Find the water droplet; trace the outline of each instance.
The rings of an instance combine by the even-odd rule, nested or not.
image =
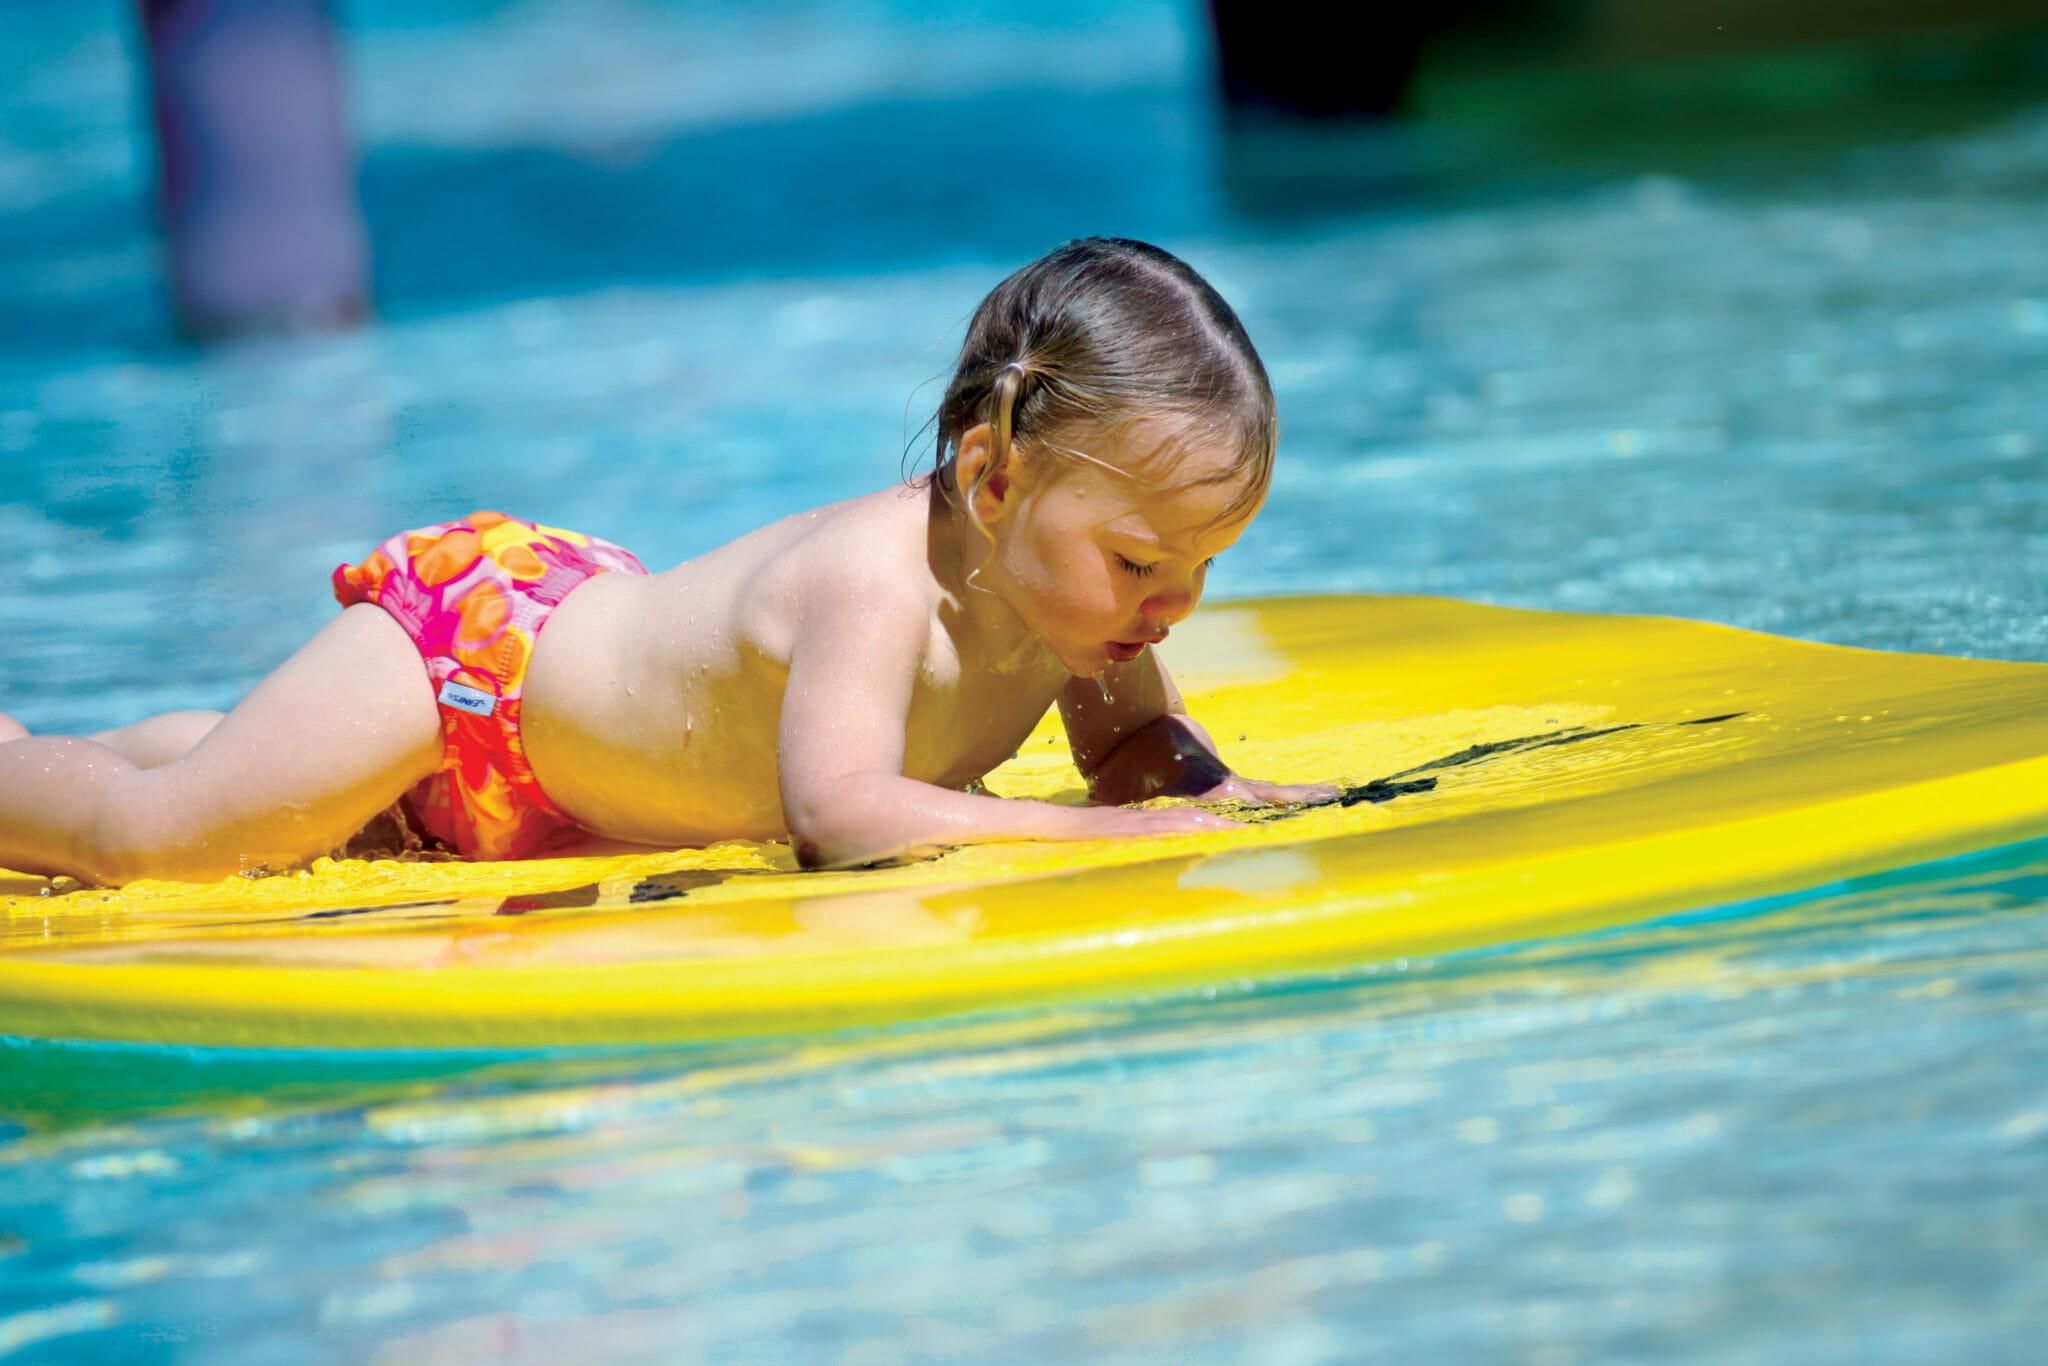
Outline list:
[[[1105,677],[1098,675],[1096,679],[1102,700],[1106,704],[1113,703],[1113,698]]]

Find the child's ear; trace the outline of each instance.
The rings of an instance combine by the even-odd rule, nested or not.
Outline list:
[[[955,473],[957,486],[965,498],[967,509],[986,526],[1000,520],[1007,510],[1015,490],[1016,461],[1014,448],[1006,460],[997,460],[993,448],[994,428],[985,422],[963,432],[957,446]]]

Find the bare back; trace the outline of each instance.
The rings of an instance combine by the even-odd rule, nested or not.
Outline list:
[[[522,725],[527,752],[543,790],[569,816],[598,836],[669,846],[736,838],[780,839],[785,832],[777,760],[778,733],[792,652],[807,612],[851,581],[891,584],[891,590],[864,598],[861,610],[900,628],[904,615],[922,615],[925,641],[906,727],[904,775],[943,787],[964,788],[1013,754],[1069,677],[1049,655],[992,658],[959,611],[927,490],[897,487],[783,519],[656,576],[601,575],[575,590],[546,624],[527,675]]]

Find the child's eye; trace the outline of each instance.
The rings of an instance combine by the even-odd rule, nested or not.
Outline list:
[[[1140,564],[1118,553],[1116,557],[1122,567],[1133,576],[1140,577],[1148,576],[1155,572],[1156,566],[1151,564]]]

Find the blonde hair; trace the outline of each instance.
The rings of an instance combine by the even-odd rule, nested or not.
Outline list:
[[[1279,428],[1268,374],[1235,312],[1202,277],[1178,257],[1145,242],[1097,237],[1068,242],[1011,275],[992,290],[971,318],[957,364],[934,419],[937,430],[935,474],[950,497],[962,493],[945,482],[947,466],[965,432],[985,422],[992,430],[992,458],[975,484],[1006,464],[1018,446],[1066,460],[1086,461],[1121,475],[1135,474],[1057,439],[1080,429],[1107,436],[1143,418],[1185,418],[1183,441],[1195,435],[1232,442],[1237,458],[1195,483],[1243,478],[1243,486],[1216,519],[1224,523],[1256,506],[1269,484]]]

